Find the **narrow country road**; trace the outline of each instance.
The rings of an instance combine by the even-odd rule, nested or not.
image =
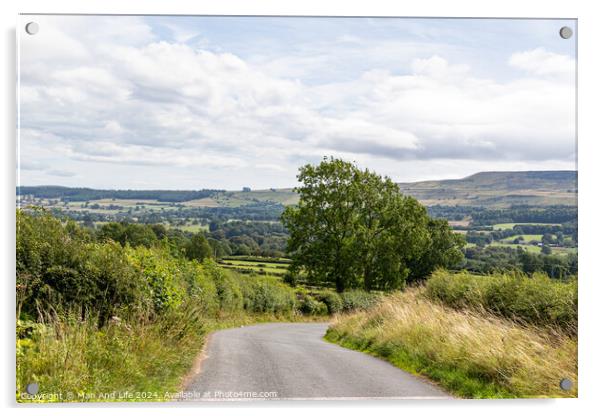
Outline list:
[[[233,400],[349,398],[451,398],[446,393],[429,383],[403,371],[384,361],[363,353],[346,349],[323,340],[328,324],[324,323],[275,323],[256,325],[218,331],[211,335],[205,350],[205,357],[201,364],[200,371],[187,385],[184,394],[186,400]]]

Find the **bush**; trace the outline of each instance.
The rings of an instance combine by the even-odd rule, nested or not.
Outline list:
[[[283,282],[288,284],[293,287],[295,287],[299,284],[300,280],[300,277],[298,273],[294,272],[289,269],[284,275],[283,278]]]
[[[342,307],[343,311],[364,310],[369,308],[375,304],[379,297],[379,295],[374,293],[368,292],[361,290],[351,290],[341,293],[340,295],[342,302]]]
[[[551,279],[546,275],[535,273],[532,277],[519,273],[494,274],[487,276],[478,276],[467,273],[452,273],[440,270],[435,272],[427,282],[425,296],[456,308],[483,308],[495,314],[523,322],[539,325],[552,325],[557,326],[570,333],[576,334],[577,328],[577,278],[566,281]]]
[[[340,313],[343,309],[343,301],[340,295],[333,291],[323,291],[317,294],[319,300],[323,302],[326,306],[329,314],[334,315],[332,314]]]
[[[241,285],[243,288],[244,306],[247,311],[261,313],[271,313],[278,314],[289,313],[294,310],[295,302],[294,291],[289,287],[279,282],[275,279],[267,277],[251,277],[241,276]]]
[[[328,315],[328,309],[326,305],[322,302],[309,295],[306,295],[301,299],[299,307],[299,311],[305,315]]]
[[[205,260],[203,266],[206,272],[213,280],[215,284],[220,310],[227,313],[233,313],[242,311],[244,306],[243,300],[243,296],[239,282],[233,276],[230,272],[222,269],[213,260]]]
[[[217,313],[220,306],[220,303],[215,282],[209,273],[207,273],[204,267],[195,261],[188,261],[182,260],[180,264],[182,269],[183,275],[187,283],[187,292],[192,301],[198,306],[203,315],[214,317]]]
[[[110,316],[119,312],[133,312],[143,305],[144,287],[138,270],[131,263],[119,244],[112,242],[101,244],[91,242],[90,236],[74,223],[63,224],[57,219],[44,212],[37,212],[32,215],[17,210],[17,313],[29,317],[40,318],[39,314],[51,310],[58,312],[72,310],[77,311],[83,319],[90,313],[99,317],[99,324],[103,325]]]
[[[144,279],[145,296],[150,300],[154,313],[158,314],[177,307],[181,304],[185,295],[185,287],[181,269],[178,261],[165,252],[157,248],[147,248],[143,246],[132,248],[128,246],[126,250],[129,259],[132,265],[139,270]],[[142,301],[146,304],[146,298]]]

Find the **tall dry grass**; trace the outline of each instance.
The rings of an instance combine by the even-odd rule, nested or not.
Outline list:
[[[350,348],[361,350],[384,358],[403,369],[428,376],[450,391],[460,396],[474,398],[507,397],[577,397],[577,344],[576,339],[555,331],[520,324],[481,311],[452,309],[425,297],[423,288],[413,288],[404,292],[387,296],[374,308],[348,315],[337,316],[327,333],[326,338]],[[564,378],[570,378],[575,384],[575,388],[567,393],[559,388],[559,381]]]
[[[518,272],[493,273],[486,276],[473,275],[467,272],[452,272],[444,270],[436,270],[425,284],[426,297],[457,309],[466,309],[485,310],[505,318],[540,326],[554,327],[561,331],[573,336],[577,334],[578,322],[578,284],[576,276],[565,280],[553,279],[542,273],[536,273],[531,276]]]

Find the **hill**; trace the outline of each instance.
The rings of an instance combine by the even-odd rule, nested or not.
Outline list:
[[[577,171],[525,171],[523,172],[482,172],[460,179],[399,183],[402,192],[415,197],[426,205],[447,205],[495,207],[507,207],[513,205],[533,205],[537,206],[558,205],[576,206],[577,202]],[[40,186],[24,186],[16,190],[23,196],[30,195],[36,198],[61,200],[65,202],[105,200],[113,204],[115,200],[154,200],[157,205],[178,203],[193,207],[238,207],[258,203],[270,202],[285,205],[295,204],[299,198],[292,189],[278,189],[235,191],[211,190],[187,191],[139,191],[95,190],[87,188],[75,188]]]
[[[500,208],[515,205],[533,205],[537,206],[560,205],[576,206],[577,202],[577,171],[523,171],[521,172],[480,172],[462,179],[455,179],[406,183],[400,183],[399,187],[403,193],[415,197],[427,206],[436,205],[450,205],[496,207]],[[219,195],[220,202],[230,206],[244,204],[250,201],[271,201],[281,203],[285,205],[297,203],[297,195],[290,189],[277,189],[246,192],[227,192]]]
[[[462,179],[451,180],[428,181],[409,183],[399,183],[402,192],[415,197],[426,205],[462,205],[496,207],[504,207],[521,204],[534,205],[577,205],[577,171],[524,171],[522,172],[480,172]]]

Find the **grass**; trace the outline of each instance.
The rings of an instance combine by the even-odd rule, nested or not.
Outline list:
[[[521,248],[527,252],[536,254],[541,253],[541,247],[535,246],[537,245],[523,244],[504,243],[495,241],[490,244],[488,244],[488,246],[495,247],[504,247],[517,249],[515,248]]]
[[[498,242],[495,241],[487,246],[496,247],[520,248],[530,253],[538,254],[542,252],[541,247],[535,245],[527,244],[518,244]],[[560,255],[566,255],[570,253],[577,254],[578,249],[573,247],[551,247],[552,253]],[[467,247],[471,247],[468,244]]]
[[[309,317],[293,314],[236,313],[222,315],[218,318],[205,318],[190,324],[182,320],[165,319],[159,324],[113,324],[101,330],[97,329],[94,322],[82,322],[75,319],[56,319],[50,324],[17,325],[18,329],[30,332],[30,337],[17,341],[17,376],[18,392],[24,392],[27,383],[36,382],[40,385],[40,394],[34,400],[17,393],[17,402],[94,402],[117,401],[169,401],[182,387],[182,382],[195,358],[203,346],[208,333],[215,330],[264,322],[285,321],[314,321],[325,317]]]
[[[197,233],[202,230],[204,231],[208,231],[209,229],[209,225],[197,224],[188,223],[184,225],[177,225],[171,226],[171,228],[175,228],[184,231],[195,233]]]
[[[571,253],[572,254],[576,254],[578,253],[578,249],[575,247],[552,247],[552,253],[555,254],[567,254]]]
[[[115,323],[99,330],[93,321],[82,322],[72,318],[56,318],[49,324],[34,324],[29,337],[17,340],[17,402],[123,401],[162,401],[166,392],[177,391],[181,378],[188,370],[210,327],[209,322],[194,320],[190,323],[166,319],[157,324],[134,323],[130,325]],[[40,385],[39,395],[33,398],[21,395],[26,385],[34,381]],[[130,391],[134,397],[123,396]]]
[[[493,229],[496,230],[507,230],[512,229],[517,225],[538,225],[547,226],[545,225],[552,226],[559,225],[561,224],[553,223],[500,223],[493,225]]]
[[[505,238],[500,241],[505,242],[511,243],[516,239],[520,237],[524,237],[523,238],[524,243],[529,243],[534,241],[537,242],[541,242],[543,235],[541,234],[519,234],[521,235],[517,235]]]
[[[238,207],[250,204],[257,201],[264,202],[271,202],[280,203],[284,205],[289,205],[296,204],[300,197],[291,189],[278,189],[274,191],[268,190],[252,190],[251,192],[235,191],[228,191],[220,193],[214,196],[213,199],[219,206],[228,207]]]
[[[548,327],[552,326],[557,330],[573,335],[577,335],[577,281],[575,277],[565,281],[551,279],[545,274],[535,274],[531,277],[518,272],[510,273],[496,273],[486,276],[473,275],[467,272],[453,273],[443,270],[439,270],[434,272],[425,285],[425,296],[432,300],[442,302],[446,305],[459,309],[470,308],[477,311],[485,310],[497,315],[521,322]]]
[[[373,308],[347,315],[337,315],[324,338],[330,341],[383,358],[400,368],[415,374],[427,376],[455,395],[467,398],[577,397],[577,385],[570,391],[564,391],[559,388],[561,378],[568,378],[577,383],[577,342],[574,338],[535,327],[522,325],[481,311],[453,309],[425,298],[423,288],[412,288],[404,292],[387,296]]]
[[[285,275],[288,269],[287,264],[279,262],[271,262],[269,258],[255,260],[241,259],[227,258],[229,259],[224,259],[219,263],[220,267],[227,269],[244,272],[244,271],[269,274],[267,275],[281,276]]]

